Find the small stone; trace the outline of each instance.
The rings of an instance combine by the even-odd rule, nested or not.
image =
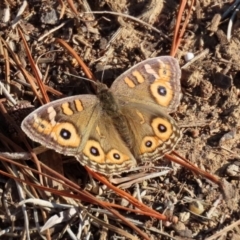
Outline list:
[[[195,138],[199,137],[199,130],[197,129],[193,129],[191,132],[192,137]]]
[[[185,61],[188,62],[194,58],[194,54],[191,52],[187,52],[184,56]]]
[[[240,162],[238,161],[236,161],[234,162],[227,167],[226,171],[227,175],[232,177],[237,176],[239,176],[240,170]]]
[[[181,212],[179,215],[179,221],[183,222],[183,223],[188,221],[190,218],[190,213],[188,212]]]
[[[49,24],[53,25],[57,23],[58,21],[58,19],[56,11],[53,9],[51,9],[51,10],[47,12],[43,15],[41,17],[41,22],[45,24]]]
[[[200,215],[205,211],[204,207],[200,201],[194,201],[190,203],[189,206],[189,210],[194,213],[198,215]]]

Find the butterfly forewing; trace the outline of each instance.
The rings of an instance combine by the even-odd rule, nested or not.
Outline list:
[[[143,61],[135,65],[131,68],[118,77],[112,84],[111,89],[115,94],[115,95],[125,99],[127,101],[132,102],[143,103],[150,106],[156,104],[164,108],[167,113],[170,113],[175,111],[180,102],[181,94],[180,78],[181,74],[180,68],[177,60],[172,57],[168,56],[161,56]]]
[[[81,96],[77,96],[65,98],[47,104],[39,108],[26,117],[22,123],[22,128],[31,139],[38,142],[47,147],[55,150],[66,155],[75,155],[79,153],[83,147],[90,132],[92,127],[95,123],[99,116],[99,112],[97,111],[99,104],[98,98],[94,95],[83,95]]]

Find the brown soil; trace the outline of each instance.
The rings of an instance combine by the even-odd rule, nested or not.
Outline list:
[[[137,191],[133,186],[139,187],[142,194],[142,201],[147,205],[162,213],[169,212],[180,220],[177,224],[165,223],[145,216],[121,213],[130,220],[138,220],[137,226],[152,239],[176,239],[240,239],[239,226],[239,169],[240,137],[239,128],[240,110],[239,106],[240,84],[240,46],[239,13],[233,23],[230,41],[227,37],[227,30],[232,11],[224,20],[220,17],[234,1],[215,1],[201,0],[196,3],[182,41],[175,57],[179,60],[182,71],[181,79],[183,96],[177,111],[172,115],[182,129],[183,137],[176,148],[177,152],[196,166],[220,177],[229,183],[225,190],[233,189],[235,193],[231,197],[223,195],[221,189],[215,184],[178,165],[161,160],[157,165],[172,167],[171,173],[128,187],[125,191],[136,196]],[[119,1],[107,0],[88,1],[91,11],[111,11],[130,15],[153,26],[161,32],[155,31],[141,22],[103,12],[99,14],[75,15],[67,2],[63,1],[66,8],[63,17],[59,19],[62,8],[60,1],[36,1],[29,1],[19,21],[18,26],[24,34],[32,56],[38,67],[46,84],[68,96],[89,92],[88,82],[65,74],[69,72],[78,76],[85,76],[81,68],[77,65],[75,59],[55,41],[55,37],[63,39],[74,49],[98,79],[110,85],[116,77],[137,63],[148,58],[163,55],[169,55],[180,1],[163,1],[123,0]],[[40,103],[34,99],[34,94],[23,76],[13,62],[12,55],[8,52],[10,59],[10,82],[4,82],[6,70],[3,56],[0,65],[0,74],[2,81],[9,89],[18,105],[13,108],[10,103],[3,103],[18,125],[31,109],[25,109],[30,103],[39,108]],[[9,0],[0,4],[0,9],[10,9],[10,19],[4,22],[2,13],[0,23],[0,35],[12,48],[27,71],[33,74],[20,36],[13,23],[22,1]],[[23,234],[24,224],[21,209],[15,207],[21,198],[10,192],[17,191],[11,180],[4,178],[1,184],[2,192],[12,197],[1,196],[11,213],[6,214],[6,205],[2,205],[0,218],[3,224],[1,229],[16,227],[12,234]],[[81,187],[85,188],[92,183],[85,171],[74,159],[48,151],[38,158],[42,160],[74,182],[80,181]],[[94,239],[126,239],[121,234],[103,227],[96,222],[82,232],[82,240],[88,234]],[[23,148],[25,148],[17,132],[10,123],[1,119],[1,133]],[[97,213],[87,204],[83,203],[88,211],[99,218],[132,234],[136,234],[131,229],[107,214]],[[99,186],[105,190],[97,197],[105,201],[126,204],[114,193],[105,189],[100,183]],[[67,223],[63,223],[53,227],[52,239],[71,239],[67,233],[60,237],[59,234]],[[40,239],[33,220],[29,218],[31,239]],[[199,59],[187,65],[184,57],[189,52],[200,55]],[[21,149],[11,148],[2,140],[0,152],[21,152]],[[81,1],[75,1],[74,4],[79,14],[88,11]],[[79,220],[71,222],[72,231],[77,233]],[[63,203],[62,199],[52,199],[48,195],[48,200],[54,202],[58,200]],[[56,95],[49,93],[50,100],[57,99]],[[29,217],[32,218],[32,209],[28,205]],[[187,16],[187,10],[182,17],[182,23]],[[9,235],[3,235],[0,239],[9,239]],[[51,33],[49,31],[61,25],[58,29]],[[17,220],[12,220],[9,216],[14,216]],[[216,234],[222,230],[221,237]],[[31,198],[25,192],[25,198]],[[0,169],[6,170],[3,164]],[[47,219],[54,213],[50,212]]]

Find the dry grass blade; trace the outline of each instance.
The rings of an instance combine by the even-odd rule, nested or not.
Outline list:
[[[94,204],[97,204],[103,207],[114,215],[120,219],[127,225],[133,229],[141,235],[144,239],[148,239],[147,235],[146,235],[134,225],[128,221],[116,211],[113,209],[109,207],[105,203],[100,201],[96,198],[91,195],[87,192],[83,191],[79,189],[78,185],[73,184],[72,182],[50,169],[46,166],[42,164],[41,163],[42,168],[49,171],[53,174],[57,176],[58,178],[55,178],[49,175],[47,175],[43,173],[38,172],[38,173],[39,174],[55,181],[59,182],[59,179],[65,180],[64,181],[64,185],[69,183],[68,187],[73,189],[74,190],[79,194],[77,195],[71,194],[66,192],[66,193],[42,186],[43,185],[33,183],[4,172],[0,171],[1,174],[9,177],[16,180],[27,184],[37,189],[40,189],[57,194],[61,196],[67,196],[65,197],[80,199],[84,201],[90,202]],[[15,163],[8,159],[4,158],[0,156],[0,160],[1,159],[6,162],[11,162],[15,165],[16,165],[20,167],[25,171],[29,169],[30,170],[34,172],[37,172],[36,170],[32,169],[29,168],[20,164]]]
[[[237,221],[226,227],[222,230],[217,233],[214,234],[210,237],[206,238],[206,240],[213,240],[217,239],[222,236],[225,235],[227,235],[227,233],[237,227],[239,227],[240,223],[240,220]],[[237,233],[235,236],[237,237],[236,240],[238,237]]]
[[[80,66],[84,69],[83,70],[85,73],[87,77],[88,78],[92,80],[95,80],[96,82],[96,79],[92,73],[89,69],[77,54],[66,42],[61,39],[56,39],[56,42],[60,44],[66,48],[72,55],[77,61],[79,65]]]
[[[39,88],[43,98],[43,102],[46,103],[48,103],[50,101],[45,89],[42,81],[40,75],[39,77],[39,72],[38,72],[35,64],[31,55],[30,50],[25,39],[23,33],[22,35],[22,31],[18,28],[18,31],[23,41],[27,55],[33,71],[37,81],[38,85]]]
[[[62,19],[65,13],[66,9],[66,5],[64,4],[63,0],[59,0],[60,3],[62,8],[61,7],[61,11],[59,19]]]
[[[87,170],[93,177],[102,182],[106,185],[111,189],[113,190],[119,195],[124,198],[128,201],[130,202],[138,208],[142,210],[143,212],[156,214],[155,215],[156,217],[161,220],[167,220],[167,217],[157,212],[143,204],[138,201],[133,197],[122,190],[114,186],[109,182],[102,176],[101,175],[94,172],[87,167],[86,168]]]
[[[203,170],[202,170],[195,166],[186,159],[185,159],[178,154],[174,151],[175,156],[177,156],[177,158],[173,156],[169,155],[166,155],[166,157],[172,161],[176,162],[176,163],[180,164],[190,170],[204,177],[205,177],[210,180],[219,185],[220,188],[223,189],[223,186],[221,181],[218,177],[211,174]]]
[[[190,8],[189,9],[188,14],[186,18],[182,27],[181,32],[180,29],[180,25],[182,16],[185,9],[185,8],[187,1],[183,0],[185,1],[182,1],[179,9],[177,21],[175,28],[174,36],[173,41],[172,47],[170,55],[174,57],[180,45],[180,41],[181,41],[183,36],[184,36],[185,31],[191,15],[191,11],[193,7],[195,1],[193,0],[191,2]]]
[[[93,222],[101,226],[103,226],[107,228],[108,229],[120,234],[121,235],[126,237],[126,238],[138,240],[139,238],[131,234],[126,231],[124,231],[124,230],[110,224],[108,224],[103,221],[102,221],[96,217],[95,217],[91,215],[91,216],[88,214],[91,218],[92,220],[93,218]],[[146,239],[148,239],[147,237]]]
[[[26,70],[24,69],[16,55],[5,41],[5,40],[1,38],[1,40],[4,44],[10,53],[19,69],[25,77],[25,78],[29,80],[29,82],[31,85],[33,91],[38,98],[39,101],[43,104],[42,98],[39,95],[36,87],[34,81],[33,83],[32,79]]]
[[[40,173],[41,171],[41,167],[40,169],[39,161],[36,156],[31,150],[31,148],[27,141],[25,136],[20,128],[9,115],[6,110],[2,103],[0,101],[0,111],[7,121],[12,124],[17,132],[21,138],[25,145],[29,149],[29,153],[30,152],[34,162],[35,163],[37,168]],[[42,180],[40,175],[40,180],[42,184]]]
[[[5,78],[5,82],[9,84],[10,84],[10,67],[8,53],[6,49],[5,47],[4,49],[3,43],[4,42],[0,41],[0,55],[3,56],[5,65],[5,71],[6,73]]]
[[[93,11],[89,12],[85,12],[85,14],[89,13],[98,14],[111,14],[113,15],[125,17],[130,19],[143,25],[144,26],[146,26],[152,30],[155,31],[165,38],[169,40],[169,37],[164,34],[158,29],[149,24],[148,23],[141,20],[137,18],[126,14],[114,12],[104,11]]]

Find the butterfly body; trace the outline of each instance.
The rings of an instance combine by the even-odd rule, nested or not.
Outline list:
[[[173,149],[181,137],[181,133],[175,122],[168,114],[175,110],[180,100],[181,91],[180,86],[180,69],[176,60],[168,56],[164,56],[146,60],[136,65],[124,73],[114,81],[109,89],[104,83],[97,82],[97,95],[82,95],[65,98],[46,104],[33,112],[22,122],[22,127],[29,137],[47,147],[54,149],[62,154],[75,156],[80,163],[88,166],[94,170],[107,175],[117,174],[121,172],[128,171],[139,162],[150,161],[154,161]]]

